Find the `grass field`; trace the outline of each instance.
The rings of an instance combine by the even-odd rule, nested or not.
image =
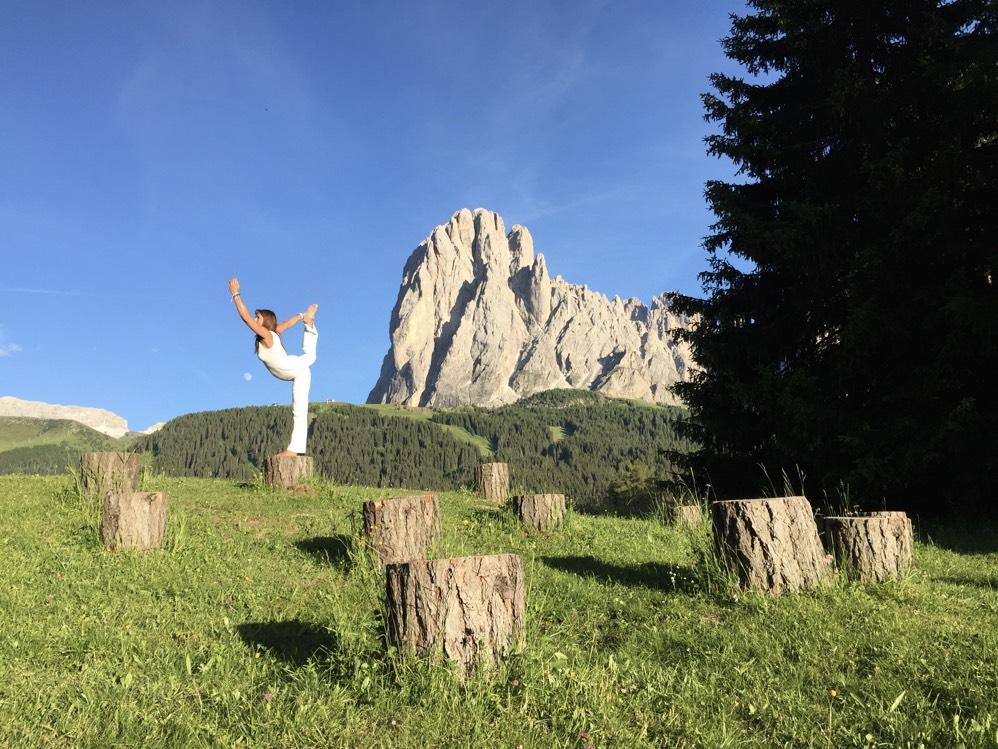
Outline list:
[[[442,495],[446,555],[513,551],[523,555],[527,574],[527,648],[489,679],[458,685],[443,668],[387,657],[381,636],[382,581],[367,563],[358,541],[360,501],[393,492],[318,484],[316,496],[273,494],[254,486],[209,480],[150,478],[144,486],[170,495],[170,537],[167,550],[145,554],[105,552],[98,544],[95,506],[77,499],[69,477],[0,476],[0,746],[283,747],[907,747],[998,747],[998,541],[986,532],[940,532],[916,545],[916,570],[900,582],[869,586],[837,584],[825,591],[772,600],[728,591],[696,564],[706,536],[681,532],[653,520],[572,515],[565,530],[545,537],[524,534],[508,516],[461,492]]]

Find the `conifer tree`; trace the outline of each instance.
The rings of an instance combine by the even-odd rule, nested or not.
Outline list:
[[[998,254],[998,19],[993,0],[751,0],[749,14],[734,18],[723,49],[748,75],[712,75],[713,92],[704,96],[706,118],[720,128],[706,139],[709,153],[730,159],[739,169],[738,180],[708,182],[705,194],[717,218],[705,243],[709,269],[701,274],[705,298],[680,297],[677,306],[700,317],[699,326],[685,335],[704,371],[677,388],[701,428],[699,461],[723,494],[758,491],[761,463],[769,473],[800,468],[828,493],[845,484],[860,502],[928,509],[972,500],[995,503],[998,408],[994,384],[998,361],[998,298],[994,279]]]

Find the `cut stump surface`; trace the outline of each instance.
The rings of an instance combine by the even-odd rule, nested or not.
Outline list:
[[[108,493],[104,501],[101,522],[101,534],[104,545],[111,550],[127,549],[144,550],[161,548],[165,542],[167,523],[167,495],[160,492],[132,492],[128,493]]]
[[[522,558],[516,555],[498,555],[415,561],[387,566],[386,571],[386,632],[389,643],[398,647],[400,651],[432,659],[442,659],[454,665],[459,676],[463,678],[479,667],[497,663],[524,644],[525,584]]]
[[[366,501],[363,506],[364,531],[370,545],[376,555],[382,568],[386,565],[426,558],[431,547],[439,543],[441,538],[441,523],[438,497],[431,495],[414,495],[387,499]]]
[[[718,553],[737,574],[744,588],[774,595],[814,588],[824,583],[829,577],[830,568],[820,541],[811,506],[805,497],[784,497],[782,498],[721,501],[711,504],[713,530]]]
[[[264,474],[266,483],[273,489],[290,490],[295,490],[305,481],[314,475],[314,463],[312,457],[295,455],[287,456],[274,455],[266,458]]]
[[[109,492],[122,493],[139,491],[141,468],[141,456],[135,453],[121,452],[89,452],[81,455],[80,468],[81,490],[88,496],[104,496]]]
[[[485,463],[477,466],[476,471],[476,489],[478,494],[488,500],[500,504],[505,503],[508,497],[510,477],[508,463]]]
[[[566,511],[566,502],[564,494],[533,494],[513,497],[511,502],[513,510],[523,525],[530,529],[545,532],[556,529],[563,524]]]
[[[851,580],[866,582],[878,582],[898,577],[911,568],[913,541],[911,520],[903,513],[880,513],[865,517],[825,517],[825,529],[832,554]]]

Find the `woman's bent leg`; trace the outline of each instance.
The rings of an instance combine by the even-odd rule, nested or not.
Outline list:
[[[302,348],[303,346],[303,354],[302,361],[310,367],[316,360],[316,351],[318,334],[315,325],[313,324],[304,326]]]
[[[288,451],[298,453],[305,453],[306,449],[308,422],[308,399],[311,375],[310,370],[303,366],[293,381],[292,388],[293,429]]]

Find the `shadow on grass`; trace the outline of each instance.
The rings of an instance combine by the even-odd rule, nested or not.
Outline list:
[[[319,536],[296,541],[294,545],[300,550],[313,556],[317,562],[328,564],[341,569],[348,569],[351,563],[351,557],[350,553],[354,538],[344,533],[331,536]]]
[[[984,555],[998,553],[998,524],[983,519],[977,526],[966,525],[962,526],[946,526],[928,530],[928,536],[931,542],[941,548],[961,554],[970,555]]]
[[[648,562],[632,566],[622,566],[608,563],[591,556],[552,556],[540,558],[543,563],[552,568],[605,582],[618,583],[631,586],[639,586],[666,592],[690,592],[694,589],[693,568],[685,566],[653,562]]]
[[[276,658],[294,666],[303,666],[312,661],[321,661],[336,653],[339,647],[338,639],[335,634],[326,629],[311,623],[298,620],[284,621],[256,622],[240,624],[236,628],[239,635],[247,645],[255,649],[260,648]]]
[[[941,577],[933,577],[929,578],[934,582],[949,584],[963,587],[968,586],[976,587],[998,593],[998,580],[994,581],[969,577],[947,576]]]

